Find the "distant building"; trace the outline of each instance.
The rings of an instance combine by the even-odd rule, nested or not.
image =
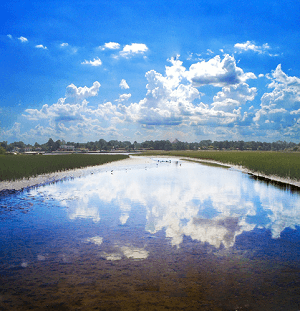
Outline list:
[[[61,145],[59,149],[61,150],[59,151],[74,151],[75,149],[76,148],[72,145]]]
[[[12,151],[12,152],[16,153],[20,152],[20,148],[18,147],[14,147]]]

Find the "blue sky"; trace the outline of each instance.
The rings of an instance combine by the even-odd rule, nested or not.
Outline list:
[[[298,0],[284,1],[225,1],[221,0],[209,1],[105,1],[101,0],[73,1],[8,1],[1,3],[0,64],[0,141],[6,140],[10,142],[22,140],[27,143],[44,142],[50,138],[78,142],[94,141],[100,138],[135,141],[174,139],[191,142],[205,139],[218,140],[272,141],[281,140],[300,142],[300,71],[299,60],[300,33],[299,20],[300,4]]]

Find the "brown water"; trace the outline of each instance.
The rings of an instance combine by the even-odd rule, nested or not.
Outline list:
[[[94,174],[16,193],[1,195],[0,200],[0,310],[300,310],[300,267],[299,263],[300,247],[300,192],[287,190],[252,179],[247,175],[237,171],[180,161],[163,162],[154,158],[151,163],[144,165],[106,168]]]

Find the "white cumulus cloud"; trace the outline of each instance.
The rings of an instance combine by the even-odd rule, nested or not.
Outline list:
[[[120,95],[118,100],[116,101],[122,102],[128,100],[131,96],[131,95],[129,92],[128,94],[124,94]]]
[[[36,137],[59,137],[58,138],[71,136],[86,140],[90,139],[91,135],[96,138],[105,135],[122,137],[122,133],[119,132],[113,124],[122,122],[124,118],[118,110],[118,106],[108,102],[94,106],[90,106],[85,98],[97,96],[100,86],[99,82],[95,81],[92,87],[77,87],[73,84],[69,85],[66,90],[66,97],[58,99],[57,103],[50,105],[46,104],[40,109],[26,109],[23,117],[27,120],[33,122],[42,122],[29,131],[26,135],[30,135]]]
[[[178,58],[170,58],[171,66],[167,66],[165,76],[153,70],[147,71],[146,76],[148,81],[146,97],[137,103],[133,103],[127,107],[120,105],[119,109],[125,114],[128,121],[137,122],[145,126],[188,126],[192,125],[197,127],[202,126],[226,126],[240,122],[245,118],[241,113],[242,106],[249,102],[254,100],[256,93],[256,88],[250,88],[248,84],[243,81],[250,77],[255,78],[254,74],[250,73],[244,73],[241,68],[236,67],[234,58],[229,57],[222,61],[216,57],[212,59],[212,64],[202,62],[198,68],[186,69]],[[198,78],[203,75],[202,83],[218,86],[223,85],[222,91],[216,94],[211,104],[206,104],[199,102],[201,94],[195,86],[191,76],[195,76],[194,71],[197,69]],[[214,64],[217,66],[216,71],[208,71]],[[205,73],[209,72],[209,77]]]
[[[40,44],[41,45],[37,45],[34,47],[41,49],[47,49],[47,47]]]
[[[194,85],[198,87],[204,85],[210,84],[216,86],[223,86],[241,83],[249,79],[256,79],[255,74],[250,72],[246,73],[239,67],[237,67],[234,57],[230,56],[227,53],[223,59],[218,55],[208,61],[202,61],[195,64],[191,65],[188,73],[188,78]]]
[[[104,46],[99,47],[103,50],[108,49],[114,50],[117,49],[120,49],[120,44],[115,42],[107,42],[109,43],[105,43]]]
[[[138,103],[134,103],[125,108],[127,119],[147,125],[174,125],[182,123],[185,110],[189,109],[191,102],[200,96],[199,91],[190,84],[186,85],[180,83],[185,77],[185,69],[182,65],[182,61],[171,59],[172,66],[167,66],[165,76],[153,70],[151,70],[146,73],[146,77],[148,81],[146,97]]]
[[[97,66],[101,66],[102,64],[102,60],[101,62],[100,58],[95,58],[92,60],[88,61],[86,60],[80,64],[86,65]]]
[[[265,51],[270,49],[270,47],[268,43],[266,43],[261,46],[255,45],[256,44],[250,41],[246,41],[245,43],[236,43],[234,46],[235,48],[241,52],[244,51],[252,51],[256,52],[260,54],[264,53]]]
[[[209,60],[197,62],[186,69],[179,57],[169,59],[169,65],[165,67],[165,72],[161,73],[154,70],[147,71],[145,75],[147,82],[145,90],[145,96],[136,102],[130,101],[132,97],[130,93],[126,93],[116,96],[114,100],[99,103],[97,97],[101,84],[96,80],[91,87],[86,86],[78,87],[73,84],[67,85],[65,97],[61,98],[54,104],[46,104],[38,109],[26,109],[23,116],[29,129],[29,122],[34,123],[26,135],[21,133],[21,126],[16,126],[10,130],[2,131],[6,136],[15,137],[19,136],[21,140],[27,135],[35,135],[60,138],[70,135],[76,138],[103,135],[107,137],[108,133],[124,138],[124,127],[128,131],[152,139],[158,130],[162,137],[167,138],[178,133],[180,139],[190,139],[190,132],[196,137],[207,135],[228,139],[234,139],[245,135],[255,137],[261,136],[281,139],[287,136],[292,138],[299,137],[300,127],[300,78],[286,75],[279,64],[274,71],[264,77],[269,80],[268,87],[270,91],[262,95],[260,108],[256,108],[255,102],[257,93],[256,87],[251,87],[246,80],[257,78],[252,72],[244,72],[242,68],[238,67],[233,56],[226,55],[213,57]],[[119,86],[125,90],[129,84],[123,78]],[[208,88],[210,94],[204,94]],[[90,97],[91,104],[86,101]]]
[[[122,89],[129,89],[129,85],[127,83],[125,79],[122,79],[119,85]]]
[[[22,36],[18,38],[21,42],[26,43],[24,42],[28,42],[28,39]]]
[[[257,111],[253,120],[255,122],[256,126],[263,130],[275,130],[279,132],[297,137],[299,136],[300,125],[299,118],[296,117],[300,104],[300,79],[297,77],[291,77],[284,73],[280,63],[275,70],[270,75],[266,75],[271,82],[268,86],[272,91],[268,93],[264,93],[261,99],[261,108]]]
[[[217,93],[218,94],[214,96],[213,100],[213,104],[212,104],[215,110],[230,111],[231,111],[235,108],[245,104],[249,101],[253,101],[255,97],[257,90],[255,87],[250,88],[248,84],[246,83],[239,83],[241,84],[227,86],[222,88],[222,91]]]
[[[139,54],[143,54],[148,51],[148,47],[144,44],[140,43],[133,43],[130,45],[125,45],[125,46],[121,52],[120,51],[120,56],[127,58],[132,57],[130,56],[135,56]]]
[[[272,50],[269,44],[267,43],[266,43],[262,45],[257,45],[253,42],[249,41],[247,41],[243,43],[236,43],[234,46],[236,52],[241,53],[245,52],[250,51],[260,54],[265,54],[269,56],[274,57],[278,56],[280,54],[273,54],[268,51]]]
[[[97,96],[98,94],[99,89],[101,85],[98,81],[93,82],[93,86],[89,88],[87,86],[83,87],[77,87],[73,84],[69,84],[71,85],[67,86],[66,93],[66,97],[71,97],[76,98],[81,100],[92,96]]]

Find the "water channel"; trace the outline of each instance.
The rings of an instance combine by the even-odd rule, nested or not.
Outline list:
[[[94,173],[77,178],[71,178],[50,184],[12,193],[3,193],[0,198],[0,310],[291,310],[300,310],[300,191],[287,189],[258,180],[237,170],[209,166],[172,158],[147,158],[143,164],[99,167]]]

